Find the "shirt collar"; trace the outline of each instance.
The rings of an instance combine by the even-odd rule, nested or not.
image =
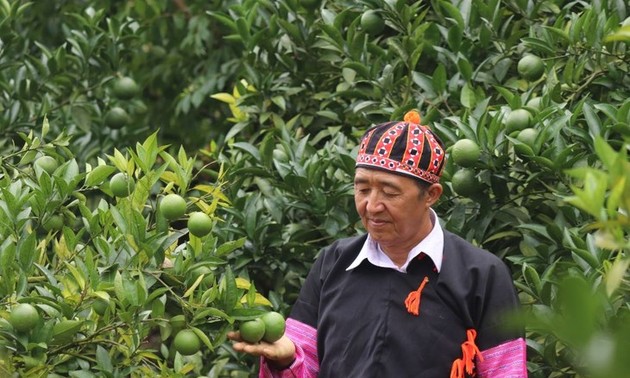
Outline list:
[[[346,272],[357,267],[362,261],[367,259],[371,264],[381,267],[394,269],[402,272],[406,272],[407,267],[412,260],[422,253],[428,256],[433,262],[438,273],[441,269],[443,257],[444,235],[437,216],[433,209],[430,209],[430,214],[433,225],[432,229],[428,235],[414,247],[410,250],[407,260],[403,266],[399,267],[395,265],[387,255],[383,252],[378,243],[373,240],[369,234],[361,250],[355,259],[346,269]]]

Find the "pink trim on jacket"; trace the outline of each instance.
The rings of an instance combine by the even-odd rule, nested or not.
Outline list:
[[[482,351],[483,361],[477,360],[476,363],[478,376],[482,378],[525,378],[528,376],[526,364],[526,341],[522,338],[506,342],[495,347]]]
[[[317,334],[316,329],[308,325],[293,319],[288,318],[286,322],[286,328],[285,335],[294,342],[296,350],[296,356],[295,360],[288,368],[281,370],[274,369],[270,367],[265,358],[261,356],[260,363],[259,378],[315,378],[318,376],[319,368],[317,353]]]

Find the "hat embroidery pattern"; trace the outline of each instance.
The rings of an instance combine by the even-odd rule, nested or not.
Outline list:
[[[356,161],[356,167],[378,168],[418,178],[429,183],[438,183],[444,163],[444,151],[443,144],[435,134],[427,127],[413,122],[420,122],[416,112],[416,117],[405,116],[405,122],[390,122],[378,125],[367,131],[361,140],[359,152]]]

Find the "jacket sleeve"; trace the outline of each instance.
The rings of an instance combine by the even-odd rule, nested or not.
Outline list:
[[[479,378],[523,378],[527,377],[526,355],[526,343],[522,337],[517,339],[505,342],[497,346],[481,351],[481,355],[483,359],[477,359],[477,370]]]
[[[259,374],[259,378],[316,378],[319,371],[317,352],[316,330],[308,325],[288,317],[287,322],[286,336],[294,342],[296,349],[296,356],[294,362],[287,368],[280,370],[272,368],[267,362],[265,358],[261,358]]]

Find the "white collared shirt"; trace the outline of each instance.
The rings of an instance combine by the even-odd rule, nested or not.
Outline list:
[[[369,234],[367,239],[360,252],[352,263],[347,267],[346,272],[355,268],[366,258],[371,264],[381,267],[394,269],[399,271],[405,273],[410,262],[415,258],[422,253],[431,258],[438,272],[440,271],[443,257],[444,235],[436,213],[430,208],[430,214],[433,227],[429,234],[409,252],[406,262],[399,267],[386,255],[377,242],[373,240]]]

